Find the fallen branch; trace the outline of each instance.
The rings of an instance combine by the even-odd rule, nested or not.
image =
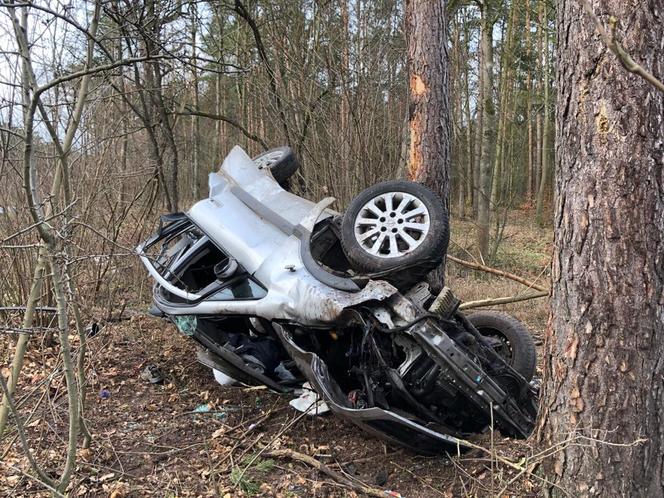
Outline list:
[[[545,297],[549,296],[549,291],[547,290],[532,294],[527,294],[498,298],[492,298],[462,303],[459,307],[460,310],[506,304],[518,302]]]
[[[447,259],[463,266],[469,267],[469,268],[493,274],[507,278],[520,283],[530,288],[547,293],[549,292],[547,288],[538,284],[537,284],[517,275],[501,270],[496,269],[479,263],[475,263],[463,260],[447,254]]]
[[[277,458],[289,458],[293,460],[299,461],[315,468],[319,471],[327,475],[337,482],[357,492],[371,496],[385,498],[386,492],[382,490],[353,482],[348,479],[340,473],[333,470],[321,462],[308,455],[288,449],[277,449],[265,453],[265,455]]]

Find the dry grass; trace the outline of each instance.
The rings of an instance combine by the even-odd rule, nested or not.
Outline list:
[[[551,230],[538,228],[534,222],[532,212],[519,210],[510,212],[501,243],[497,252],[496,260],[490,263],[491,266],[517,274],[546,287],[550,287],[550,262],[553,239]],[[461,300],[466,301],[521,295],[530,292],[524,285],[507,279],[468,269],[450,261],[447,270],[447,284]],[[540,338],[546,326],[549,312],[548,302],[545,298],[504,305],[494,308],[513,315],[528,325],[536,337]],[[469,260],[477,254],[475,243],[478,230],[472,221],[452,220],[452,241],[450,245],[450,253],[460,258]]]

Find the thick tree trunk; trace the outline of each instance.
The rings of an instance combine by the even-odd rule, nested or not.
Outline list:
[[[410,96],[409,115],[409,128],[410,140],[407,170],[408,178],[426,185],[438,194],[449,213],[449,172],[451,136],[449,117],[449,97],[448,93],[449,77],[447,42],[446,1],[407,0],[405,18],[408,58]],[[444,282],[444,262],[429,278],[434,289]]]
[[[437,193],[447,207],[449,194],[449,164],[451,136],[449,122],[447,37],[445,13],[446,1],[432,2],[424,0],[407,0],[406,5],[406,29],[408,49],[410,100],[409,118],[410,146],[407,170],[409,179],[426,184]]]
[[[562,0],[557,4],[558,26],[557,108],[555,249],[553,261],[552,321],[546,339],[545,389],[541,412],[543,445],[550,446],[578,432],[621,445],[610,445],[588,440],[564,447],[547,470],[554,495],[562,495],[561,487],[572,496],[597,496],[664,497],[664,252],[664,149],[662,119],[664,112],[664,95],[636,76],[628,73],[600,42],[591,20],[582,12],[582,3],[576,0]],[[622,21],[624,46],[633,57],[661,79],[664,75],[664,19],[660,1],[626,2],[619,0],[592,1],[594,10],[607,23],[609,14]],[[648,439],[642,444],[632,444],[640,438]]]

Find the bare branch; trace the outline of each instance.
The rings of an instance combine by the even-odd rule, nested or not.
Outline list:
[[[252,133],[238,122],[229,117],[217,114],[208,113],[191,109],[188,109],[184,111],[175,112],[176,115],[187,115],[204,117],[206,118],[225,122],[235,127],[240,131],[248,138],[260,144],[266,151],[269,147],[265,141],[260,137]]]
[[[580,0],[586,13],[591,17],[600,36],[603,42],[609,50],[615,54],[623,66],[627,71],[637,75],[652,85],[660,91],[664,93],[664,83],[656,78],[652,73],[636,62],[624,48],[616,36],[616,27],[618,23],[618,19],[613,16],[609,17],[609,29],[605,26],[599,18],[594,12],[591,5],[588,0]]]
[[[547,293],[550,291],[545,287],[511,273],[486,266],[482,264],[469,262],[450,255],[448,255],[447,259],[467,267],[477,270],[501,276],[520,283],[530,288]]]
[[[460,305],[458,309],[462,310],[506,304],[546,297],[549,295],[549,291],[543,291],[538,293],[510,296],[512,297],[492,298],[481,300],[465,302]]]
[[[22,421],[16,409],[14,402],[3,375],[0,375],[0,386],[7,402],[12,415],[16,424],[17,430],[23,449],[32,469],[39,477],[42,483],[50,489],[55,488],[55,483],[39,466],[31,452],[25,433]]]

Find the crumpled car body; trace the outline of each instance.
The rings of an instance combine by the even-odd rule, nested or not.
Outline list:
[[[157,310],[200,344],[199,361],[244,383],[262,384],[281,392],[293,390],[307,380],[334,412],[377,436],[422,453],[457,453],[468,435],[487,430],[492,419],[505,435],[525,438],[532,430],[536,413],[536,389],[493,350],[492,345],[455,308],[459,305],[448,288],[442,290],[449,305],[432,312],[430,306],[435,297],[424,282],[407,289],[398,289],[389,278],[348,270],[345,260],[340,269],[321,256],[319,245],[326,244],[326,251],[337,243],[334,226],[340,215],[329,207],[333,198],[315,203],[288,192],[239,147],[233,148],[218,171],[209,175],[209,197],[194,204],[186,214],[165,215],[157,232],[137,248],[137,252],[155,282],[153,296]]]

